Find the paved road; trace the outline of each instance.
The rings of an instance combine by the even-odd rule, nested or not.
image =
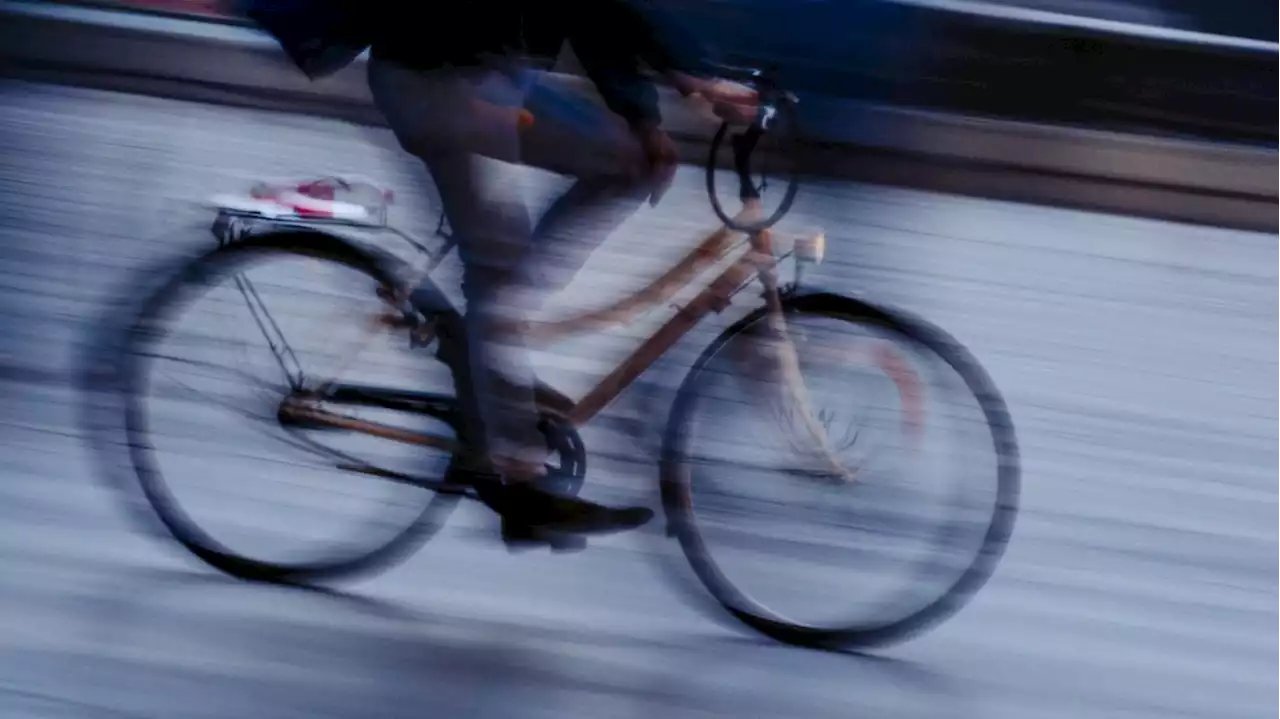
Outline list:
[[[826,227],[832,255],[818,280],[838,289],[862,291],[921,313],[952,331],[980,357],[1008,398],[1023,444],[1025,489],[1016,539],[994,580],[965,612],[932,634],[874,657],[819,654],[776,646],[703,615],[656,571],[654,537],[626,535],[573,556],[509,556],[481,533],[489,519],[467,506],[427,549],[386,575],[333,593],[252,586],[214,576],[172,547],[140,533],[102,482],[81,436],[71,375],[98,311],[134,268],[208,241],[199,199],[265,177],[348,170],[384,179],[400,190],[402,225],[429,227],[431,191],[381,134],[320,121],[58,88],[3,83],[0,92],[0,363],[0,463],[0,715],[19,717],[644,717],[1127,717],[1269,717],[1276,694],[1276,444],[1277,246],[1276,237],[834,183],[805,189],[789,227]],[[584,303],[632,284],[713,221],[699,194],[699,174],[688,169],[667,202],[632,219],[569,294]],[[627,346],[637,327],[540,358],[545,374],[569,388]],[[647,498],[646,471],[616,462],[599,482]],[[552,188],[546,177],[508,175],[536,198]],[[275,520],[268,508],[242,518]]]

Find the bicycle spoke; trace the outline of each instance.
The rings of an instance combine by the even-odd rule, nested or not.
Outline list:
[[[372,337],[385,326],[381,318],[374,318],[373,320],[365,324],[356,340],[338,354],[340,358],[337,369],[330,375],[328,379],[321,382],[312,390],[317,396],[324,396],[337,384],[339,379],[354,365],[355,361],[368,346]]]
[[[168,360],[179,363],[200,367],[222,367],[211,362],[200,360],[180,357],[164,353],[154,352],[138,352],[135,356],[140,358]],[[256,376],[242,370],[222,368],[229,374],[242,380],[253,383],[260,389],[279,389],[279,386],[268,382]]]

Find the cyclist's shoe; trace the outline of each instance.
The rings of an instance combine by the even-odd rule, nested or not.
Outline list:
[[[584,548],[586,543],[584,535],[613,533],[638,528],[653,518],[653,511],[644,507],[612,508],[577,498],[554,493],[528,482],[505,484],[497,474],[454,468],[450,473],[450,484],[465,482],[474,488],[479,499],[502,517],[502,539],[512,549],[548,546],[555,551],[571,551]]]
[[[572,534],[547,532],[526,524],[520,524],[504,518],[501,527],[501,537],[505,546],[511,552],[547,547],[553,552],[562,553],[581,551],[587,547],[587,537],[580,534]]]
[[[630,507],[612,508],[578,498],[556,494],[527,482],[504,485],[499,503],[494,508],[502,516],[508,531],[519,537],[525,527],[532,529],[534,534],[605,534],[634,529],[644,525],[653,517],[653,511],[645,507]]]

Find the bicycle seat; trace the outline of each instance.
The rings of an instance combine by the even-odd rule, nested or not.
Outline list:
[[[276,183],[259,182],[244,194],[219,194],[210,199],[215,209],[276,220],[322,222],[381,227],[386,225],[388,208],[394,199],[394,193],[365,180],[327,177],[313,180]]]

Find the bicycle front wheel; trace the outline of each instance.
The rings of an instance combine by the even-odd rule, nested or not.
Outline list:
[[[403,444],[318,423],[284,422],[286,404],[306,397],[318,385],[337,378],[366,387],[429,388],[432,363],[408,353],[408,338],[377,323],[388,308],[379,295],[393,296],[398,288],[387,261],[333,236],[313,231],[278,231],[229,244],[193,259],[146,297],[127,331],[119,364],[130,458],[146,501],[172,537],[207,564],[237,577],[270,581],[316,581],[372,571],[404,557],[438,528],[458,498],[403,479],[411,475],[439,478],[450,460],[450,451]],[[376,406],[377,420],[408,432],[452,436],[452,379],[440,364],[442,393],[417,411],[393,413]]]
[[[699,580],[721,606],[744,624],[782,642],[806,646],[869,647],[902,641],[952,616],[991,576],[1013,529],[1019,489],[1018,449],[1012,425],[1001,396],[980,366],[957,342],[927,323],[847,297],[816,294],[784,298],[784,317],[797,372],[780,370],[778,340],[763,308],[727,329],[699,358],[683,382],[669,417],[662,454],[661,487],[668,524]],[[802,378],[799,389],[784,375]]]

